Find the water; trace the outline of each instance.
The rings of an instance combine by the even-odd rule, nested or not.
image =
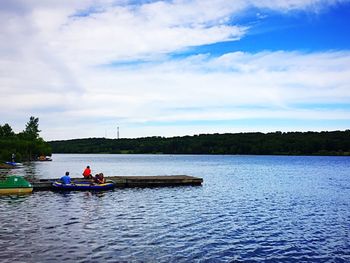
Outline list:
[[[117,262],[272,262],[350,262],[350,157],[230,156],[160,155],[62,155],[55,154],[52,162],[42,162],[27,164],[23,168],[2,173],[23,175],[30,178],[58,178],[67,170],[74,176],[80,177],[85,165],[91,165],[93,173],[102,172],[106,175],[160,175],[183,174],[202,177],[205,183],[199,187],[181,187],[118,189],[101,193],[79,192],[64,193],[38,192],[22,197],[0,197],[0,257],[2,262]]]

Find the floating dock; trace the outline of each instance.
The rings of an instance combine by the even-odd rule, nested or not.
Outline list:
[[[203,179],[201,178],[184,175],[171,175],[169,176],[111,176],[105,177],[107,181],[113,181],[116,185],[117,188],[136,187],[154,187],[177,186],[199,186],[203,184]],[[60,179],[38,179],[30,181],[32,183],[34,191],[39,191],[50,190],[53,182]],[[72,178],[72,181],[86,181],[86,179],[82,178]]]

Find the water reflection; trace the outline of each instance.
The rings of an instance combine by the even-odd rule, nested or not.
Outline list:
[[[0,176],[2,177],[18,175],[24,176],[22,175],[24,174],[22,169],[24,168],[13,168],[11,169],[0,169]]]
[[[9,204],[17,204],[26,201],[26,198],[30,198],[29,197],[31,193],[23,193],[19,194],[5,195],[0,195],[0,202],[7,202]]]
[[[181,187],[117,189],[105,192],[36,192],[29,196],[0,198],[1,241],[0,259],[4,262],[118,262],[122,261],[147,262],[230,262],[234,260],[248,262],[349,262],[350,188],[350,158],[304,157],[204,156],[143,156],[59,155],[50,163],[34,163],[18,170],[24,176],[34,176],[38,178],[56,178],[67,169],[79,178],[82,168],[89,162],[95,170],[105,171],[105,175],[150,175],[169,174],[186,174],[204,177],[204,187]]]
[[[5,178],[10,175],[11,175],[11,170],[4,169],[0,169],[0,177],[1,179]]]
[[[31,180],[36,179],[37,170],[36,165],[37,167],[37,162],[28,162],[27,164],[26,162],[23,168],[23,176],[28,180],[33,181]]]
[[[41,171],[40,168],[38,170],[38,166],[40,166],[39,162],[26,162],[21,165],[10,169],[0,169],[0,176],[4,176],[2,177],[9,176],[22,176],[27,179],[31,181],[34,179],[36,179],[40,178]]]
[[[70,196],[78,193],[81,194],[83,199],[89,200],[93,197],[103,198],[108,192],[112,192],[115,190],[110,190],[106,191],[85,191],[81,192],[73,191],[55,191],[54,193],[63,197],[68,197]]]

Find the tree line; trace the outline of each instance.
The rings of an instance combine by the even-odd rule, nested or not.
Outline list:
[[[8,123],[3,124],[5,125],[0,125],[0,160],[7,161],[11,160],[12,154],[15,154],[15,159],[17,162],[21,161],[25,161],[36,160],[38,156],[43,155],[51,155],[51,146],[42,139],[39,135],[39,119],[32,116],[27,123],[24,130],[16,134]]]
[[[112,153],[121,154],[125,153],[134,154],[207,154],[241,154],[266,155],[350,155],[350,129],[343,131],[305,132],[295,132],[249,133],[204,134],[189,136],[165,138],[166,137],[150,137],[130,139],[116,139],[94,138],[54,141],[49,142],[54,153]]]

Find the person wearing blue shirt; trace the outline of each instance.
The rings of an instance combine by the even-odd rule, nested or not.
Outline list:
[[[67,172],[66,171],[65,176],[61,177],[61,179],[59,180],[61,180],[63,184],[71,184],[71,179],[69,175],[69,172]]]

